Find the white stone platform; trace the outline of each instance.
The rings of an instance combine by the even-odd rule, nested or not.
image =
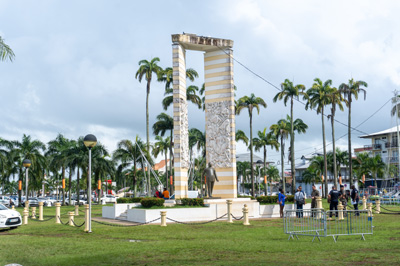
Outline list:
[[[209,221],[217,218],[227,213],[227,208],[226,199],[205,199],[204,202],[209,205],[208,207],[196,208],[177,208],[155,209],[131,209],[140,205],[139,203],[121,204],[116,204],[112,206],[103,206],[102,218],[118,219],[141,223],[149,222],[160,217],[160,211],[167,211],[167,218],[184,222],[196,222]],[[232,199],[231,213],[236,217],[241,217],[243,214],[242,210],[245,204],[246,204],[249,210],[249,218],[275,218],[279,217],[279,205],[260,205],[256,200],[252,200],[249,198],[239,198],[235,199]],[[295,204],[286,204],[284,209],[295,209]],[[312,204],[306,204],[303,208],[310,208]],[[171,222],[168,219],[167,222]]]

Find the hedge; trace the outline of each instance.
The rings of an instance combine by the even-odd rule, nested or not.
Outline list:
[[[122,198],[117,198],[117,203],[138,203],[144,198],[140,197],[136,197],[132,198],[120,197]]]
[[[165,200],[160,198],[142,198],[140,201],[142,207],[146,208],[150,208],[154,206],[163,206]]]
[[[204,206],[204,199],[202,198],[182,198],[181,201],[181,205],[188,206]]]
[[[256,198],[259,203],[264,204],[277,203],[278,199],[278,198],[277,194],[276,196],[261,196]],[[293,203],[294,201],[294,196],[292,195],[287,195],[286,198],[285,203]]]

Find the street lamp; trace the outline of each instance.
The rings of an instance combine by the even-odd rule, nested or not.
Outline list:
[[[94,135],[90,134],[89,134],[84,137],[84,144],[88,149],[89,147],[89,168],[88,179],[89,183],[88,185],[89,197],[89,225],[88,232],[91,233],[91,150],[97,143],[97,139]],[[78,191],[78,195],[79,197],[79,193]]]
[[[26,202],[28,202],[28,169],[31,165],[31,161],[28,159],[24,159],[22,163],[23,163],[23,165],[26,169],[26,191],[25,189]],[[29,207],[28,205],[27,207],[25,203],[25,207],[29,208]]]

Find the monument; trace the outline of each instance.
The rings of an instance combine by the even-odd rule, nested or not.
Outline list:
[[[185,34],[172,34],[173,64],[173,97],[174,137],[175,199],[187,198],[188,184],[189,152],[188,141],[188,118],[186,94],[186,50],[192,50],[204,52],[205,94],[205,116],[206,146],[206,164],[211,163],[215,169],[219,180],[214,187],[213,197],[223,198],[237,198],[237,193],[235,131],[235,115],[232,48],[234,44],[231,40]]]

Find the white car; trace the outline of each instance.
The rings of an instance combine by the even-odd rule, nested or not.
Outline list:
[[[22,221],[20,213],[17,211],[8,209],[8,208],[1,204],[0,205],[0,228],[15,228],[21,225],[22,223]]]
[[[108,195],[102,195],[104,196],[100,198],[102,199],[100,199],[102,204],[111,203],[115,203],[117,202],[117,198],[116,196],[107,194]]]

